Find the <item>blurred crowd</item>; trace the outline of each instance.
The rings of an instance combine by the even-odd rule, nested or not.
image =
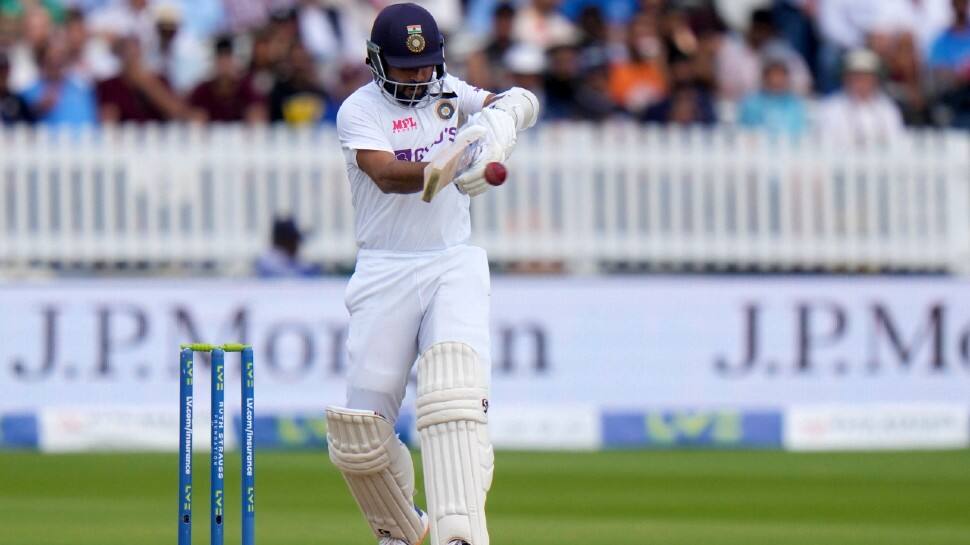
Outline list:
[[[514,85],[530,88],[543,99],[546,120],[599,120],[626,118],[649,123],[692,125],[732,123],[795,135],[815,127],[844,140],[888,139],[907,126],[970,127],[970,0],[414,0],[434,13],[445,36],[449,71],[478,86],[500,91]],[[0,117],[3,121],[73,125],[126,122],[180,121],[312,124],[333,122],[340,101],[372,77],[363,62],[370,22],[388,0],[0,0]]]

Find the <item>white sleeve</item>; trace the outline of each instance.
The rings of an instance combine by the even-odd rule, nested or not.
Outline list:
[[[458,103],[458,111],[467,116],[478,112],[483,109],[485,100],[493,92],[475,87],[455,77],[448,76],[448,84],[457,95]]]
[[[883,103],[884,105],[883,112],[887,129],[887,139],[895,138],[905,132],[905,125],[901,110],[898,105],[889,98],[885,96]]]
[[[818,25],[821,33],[824,38],[844,48],[857,47],[862,37],[862,30],[856,27],[856,22],[852,20],[853,10],[850,2],[858,0],[826,0],[820,3],[818,14]]]
[[[340,108],[337,115],[337,132],[342,148],[346,151],[363,149],[385,151],[393,153],[393,149],[387,137],[381,130],[381,124],[376,116],[365,108],[358,100],[346,100]]]

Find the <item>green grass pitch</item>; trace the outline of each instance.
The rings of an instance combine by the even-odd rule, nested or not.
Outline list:
[[[489,500],[491,542],[495,545],[769,545],[931,545],[970,544],[970,451],[899,453],[810,453],[722,451],[626,451],[599,453],[498,453],[496,479]],[[4,545],[174,545],[177,514],[177,454],[109,454],[53,455],[0,452],[0,542]],[[306,453],[257,452],[257,542],[261,545],[373,545],[377,540],[371,538],[340,478],[322,452]],[[208,544],[208,459],[202,454],[195,459],[195,543]],[[228,457],[226,544],[238,545],[238,456]]]

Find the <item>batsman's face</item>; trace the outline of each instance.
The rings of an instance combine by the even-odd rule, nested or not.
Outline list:
[[[414,68],[409,69],[390,67],[388,69],[388,79],[395,82],[403,84],[421,84],[430,82],[435,72],[434,66],[428,66],[424,67]],[[415,86],[400,90],[406,99],[417,99],[424,95],[427,91],[426,86]]]

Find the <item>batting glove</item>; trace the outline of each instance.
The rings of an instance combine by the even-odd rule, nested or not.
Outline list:
[[[460,190],[472,197],[482,194],[491,187],[485,180],[484,174],[486,166],[492,162],[503,162],[509,157],[516,143],[517,133],[514,118],[509,114],[501,110],[488,108],[471,116],[461,131],[468,130],[474,126],[486,128],[479,147],[479,153],[465,170],[454,181]]]

